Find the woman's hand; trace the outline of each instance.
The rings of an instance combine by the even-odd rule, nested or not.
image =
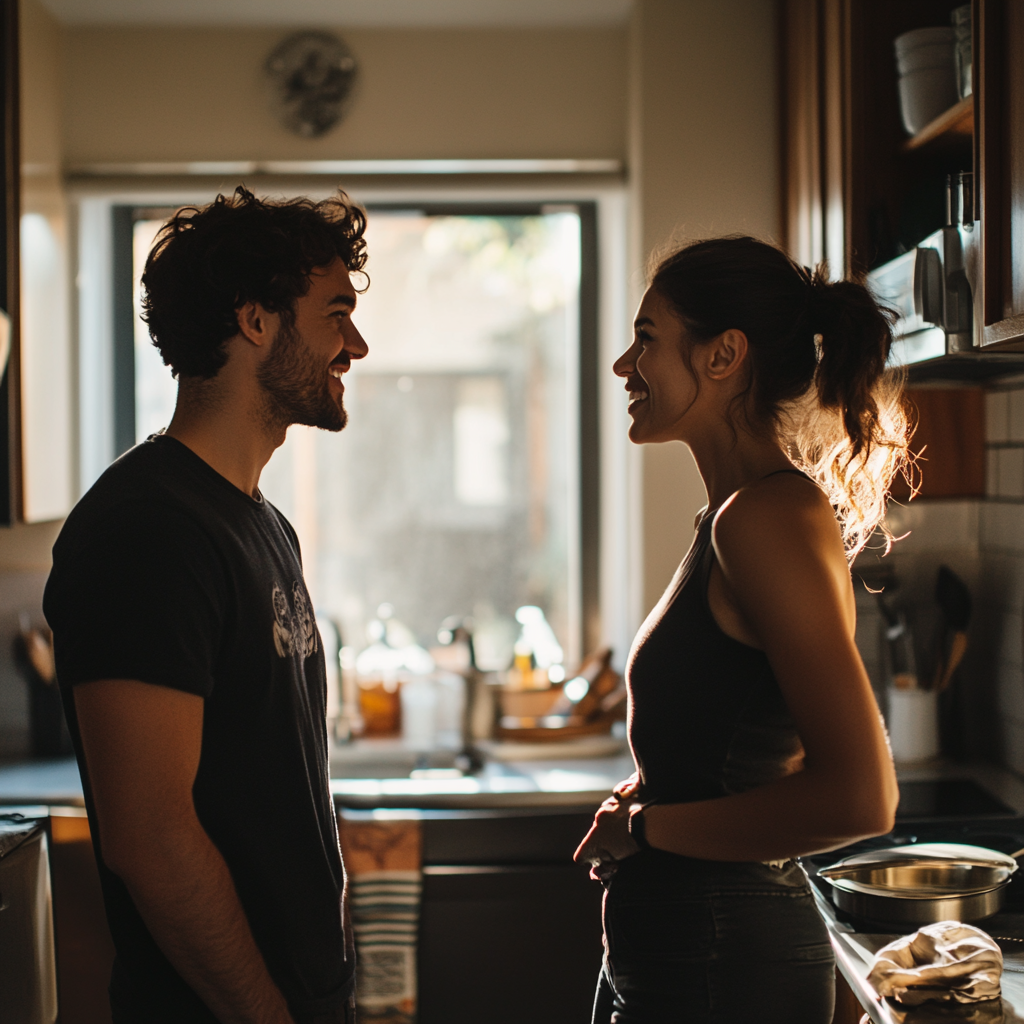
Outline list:
[[[639,772],[635,771],[626,779],[616,785],[613,789],[613,795],[617,797],[621,800],[628,800],[636,797],[640,790],[641,786],[641,782]]]
[[[613,794],[604,801],[596,814],[594,823],[573,856],[576,863],[589,863],[591,867],[591,877],[604,882],[616,871],[617,863],[638,852],[639,848],[629,831],[630,814],[636,805],[630,799],[639,789],[639,777],[635,774],[628,779],[616,786]]]

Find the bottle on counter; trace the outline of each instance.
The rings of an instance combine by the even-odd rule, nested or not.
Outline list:
[[[360,713],[363,723],[363,736],[396,737],[403,732],[403,702],[400,690],[406,684],[430,675],[434,670],[434,663],[428,652],[414,642],[411,632],[395,618],[392,606],[385,603],[378,607],[378,616],[367,626],[367,636],[371,643],[356,659]],[[437,728],[427,722],[435,714],[428,710],[429,700],[424,701],[421,689],[409,700],[409,712],[415,719],[409,726],[418,736]]]

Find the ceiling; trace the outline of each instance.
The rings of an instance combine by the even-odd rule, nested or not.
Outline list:
[[[590,26],[622,24],[628,19],[631,0],[41,0],[45,7],[61,22],[70,25],[101,24],[166,25],[327,25],[357,27],[413,27]]]

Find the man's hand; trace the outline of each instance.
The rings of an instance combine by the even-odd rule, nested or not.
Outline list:
[[[177,690],[130,680],[105,680],[77,685],[73,694],[95,808],[104,863],[124,881],[146,925],[164,954],[222,1024],[294,1024],[283,996],[271,978],[254,940],[225,861],[202,827],[195,812],[192,792],[200,757],[204,704],[200,697]]]

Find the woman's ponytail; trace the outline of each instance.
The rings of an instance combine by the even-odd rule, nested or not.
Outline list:
[[[880,306],[863,284],[847,280],[829,281],[827,265],[820,265],[809,277],[808,319],[819,355],[813,381],[817,408],[804,406],[804,416],[792,418],[791,451],[796,461],[820,483],[837,510],[850,558],[862,549],[876,528],[882,528],[888,550],[892,538],[883,523],[890,484],[898,472],[909,470],[908,446],[911,430],[903,397],[904,372],[885,368],[892,343],[892,328],[896,314]]]
[[[877,528],[885,535],[887,550],[892,538],[883,523],[889,488],[897,473],[909,474],[908,444],[911,431],[903,397],[904,372],[887,368],[895,314],[879,306],[865,286],[853,281],[830,281],[827,267],[802,268],[776,247],[749,237],[736,236],[696,242],[660,261],[652,275],[651,285],[668,298],[696,342],[707,341],[731,328],[743,330],[749,342],[751,373],[745,411],[751,423],[771,423],[794,464],[812,476],[824,490],[835,508],[850,559],[860,551]]]
[[[818,398],[823,407],[840,411],[855,455],[870,441],[877,416],[874,388],[884,372],[892,340],[891,319],[878,305],[864,286],[850,281],[829,282],[826,268],[822,265],[811,276],[809,304],[809,323],[819,347],[819,356],[815,379]]]

